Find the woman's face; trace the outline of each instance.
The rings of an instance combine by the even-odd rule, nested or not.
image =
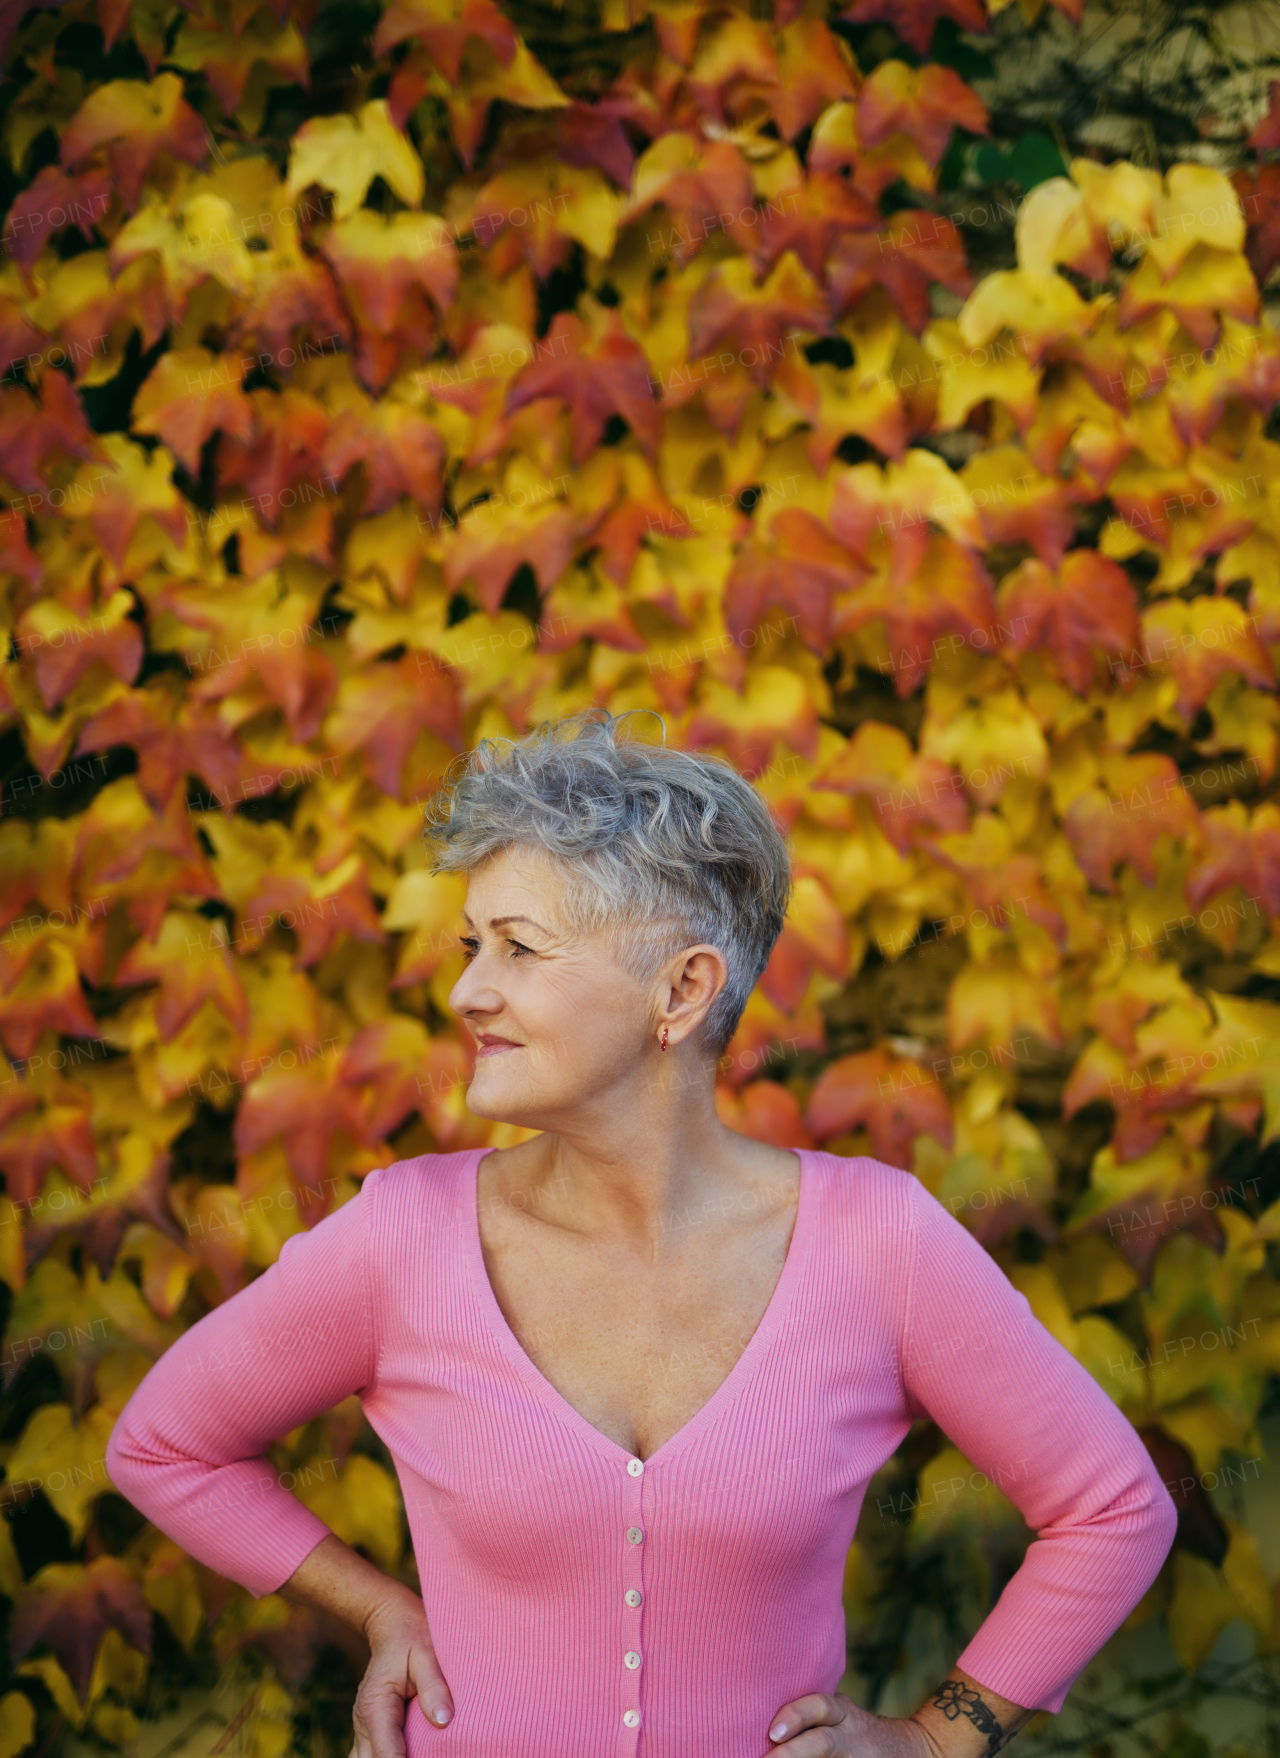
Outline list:
[[[571,928],[561,909],[562,883],[537,849],[523,846],[494,857],[469,875],[464,946],[469,959],[448,1000],[477,1043],[477,1059],[466,1103],[474,1115],[536,1129],[551,1129],[631,1077],[649,1048],[662,982],[643,984],[615,960],[602,934],[584,935]]]

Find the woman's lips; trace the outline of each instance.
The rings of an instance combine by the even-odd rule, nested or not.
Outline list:
[[[523,1046],[504,1039],[493,1039],[479,1044],[476,1054],[478,1059],[490,1056]]]

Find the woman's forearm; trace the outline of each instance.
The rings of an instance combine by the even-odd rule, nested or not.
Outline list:
[[[998,1695],[955,1667],[949,1676],[910,1719],[923,1728],[940,1758],[993,1758],[1036,1713]]]
[[[336,1615],[370,1637],[370,1621],[384,1621],[398,1613],[421,1619],[422,1602],[412,1589],[395,1580],[332,1533],[319,1542],[279,1590],[286,1598]]]

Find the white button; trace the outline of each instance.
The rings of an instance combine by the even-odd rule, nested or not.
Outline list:
[[[641,1666],[641,1658],[640,1654],[634,1651],[629,1651],[624,1656],[624,1665],[631,1670],[635,1670]]]
[[[634,1710],[627,1710],[623,1716],[624,1724],[628,1727],[634,1728],[640,1724],[640,1715],[638,1711]]]
[[[625,1595],[625,1599],[628,1606],[637,1607],[641,1605],[642,1601],[642,1593],[638,1590],[633,1589],[627,1591]]]
[[[644,1534],[641,1528],[633,1526],[627,1530],[627,1538],[630,1543],[634,1545],[640,1544],[643,1540]]]
[[[630,1475],[637,1477],[643,1473],[644,1469],[644,1462],[637,1458],[630,1458],[627,1464],[627,1470]]]

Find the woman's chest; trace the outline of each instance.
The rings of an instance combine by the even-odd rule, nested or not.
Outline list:
[[[796,1214],[793,1207],[749,1225],[713,1227],[674,1241],[653,1263],[508,1214],[480,1229],[487,1278],[503,1322],[536,1370],[588,1424],[637,1458],[649,1458],[707,1405],[734,1372],[778,1292]]]

